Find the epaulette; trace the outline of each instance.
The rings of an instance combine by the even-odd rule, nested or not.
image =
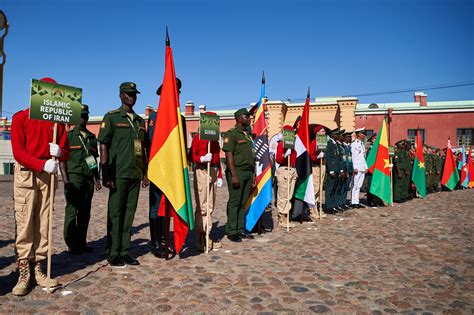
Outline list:
[[[110,114],[119,113],[120,111],[120,109],[116,109],[116,110],[109,111],[108,114]]]
[[[235,126],[231,128],[226,132],[234,131],[236,128]]]

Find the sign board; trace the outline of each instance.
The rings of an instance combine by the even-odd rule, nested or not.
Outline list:
[[[220,117],[217,115],[213,115],[202,113],[201,112],[200,119],[200,128],[199,126],[200,134],[200,140],[219,141],[220,139]]]
[[[293,151],[295,144],[295,140],[296,134],[294,130],[287,130],[283,129],[282,131],[283,135],[283,145],[284,149],[292,149]]]
[[[328,136],[327,135],[323,135],[317,134],[316,136],[317,150],[322,151],[324,151],[326,149],[328,140]]]
[[[394,156],[395,154],[395,148],[394,146],[390,146],[388,147],[389,155],[390,156]]]
[[[50,121],[67,124],[78,124],[80,120],[82,100],[82,89],[64,85],[40,81],[33,78],[31,85],[30,108],[30,119]]]

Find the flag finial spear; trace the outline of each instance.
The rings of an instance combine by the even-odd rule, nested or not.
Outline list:
[[[308,86],[307,97],[308,98],[310,98],[310,86]]]
[[[170,46],[170,43],[168,31],[168,27],[166,25],[166,46]]]
[[[262,84],[265,84],[265,75],[263,70],[262,73]]]

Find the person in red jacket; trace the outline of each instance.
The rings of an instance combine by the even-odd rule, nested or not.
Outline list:
[[[218,141],[210,141],[210,153],[208,153],[208,140],[201,140],[198,132],[192,140],[191,149],[191,159],[194,164],[194,188],[196,204],[195,215],[195,229],[197,236],[196,250],[205,251],[205,242],[206,232],[211,230],[212,226],[212,214],[215,208],[216,186],[221,187],[223,183],[222,178],[222,170],[220,160],[220,147]],[[209,176],[209,218],[207,218],[207,179]],[[209,249],[220,247],[220,243],[211,241],[209,245]],[[207,166],[210,162],[210,172],[208,175]],[[215,115],[215,113],[209,112],[205,114]],[[209,224],[206,226],[206,221]]]
[[[279,226],[284,228],[291,227],[289,228],[295,227],[295,223],[289,223],[288,217],[292,206],[291,203],[297,178],[296,167],[295,169],[296,161],[296,150],[284,149],[283,145],[283,141],[280,141],[277,146],[275,158],[276,162],[280,165],[276,172],[276,174],[278,189],[277,203],[278,219]],[[281,129],[286,130],[293,130],[293,126],[286,125]],[[290,157],[290,165],[288,165],[288,157]]]
[[[324,126],[320,125],[316,125],[313,131],[315,134],[315,138],[311,141],[310,146],[310,155],[312,162],[312,170],[313,182],[315,198],[315,207],[311,211],[311,219],[314,221],[319,218],[318,210],[319,206],[319,202],[322,206],[322,189],[320,189],[324,180],[326,167],[324,157],[324,152],[321,150],[317,150],[317,135],[326,135],[326,130]],[[319,209],[321,217],[326,217],[327,215],[320,209]]]
[[[50,203],[54,202],[50,184],[52,175],[58,173],[58,163],[67,161],[69,154],[69,146],[64,125],[58,123],[57,132],[58,145],[53,143],[53,129],[54,123],[49,121],[33,120],[29,118],[30,110],[26,109],[16,113],[12,118],[11,131],[11,142],[13,154],[16,161],[14,176],[14,202],[16,229],[15,250],[19,268],[19,280],[11,292],[15,295],[26,295],[30,289],[30,263],[33,264],[34,279],[38,285],[45,287],[49,284],[43,270],[43,263],[47,257],[49,222],[49,213]],[[49,287],[58,286],[58,281],[50,278]],[[43,77],[41,81],[56,83],[53,79]]]

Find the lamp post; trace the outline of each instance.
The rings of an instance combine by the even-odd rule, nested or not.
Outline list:
[[[4,31],[2,32],[4,33],[0,35],[0,116],[3,116],[3,105],[2,107],[3,101],[3,69],[4,65],[6,62],[6,56],[4,52],[4,39],[8,33],[9,24],[8,24],[6,16],[2,10],[0,10],[0,32]]]

